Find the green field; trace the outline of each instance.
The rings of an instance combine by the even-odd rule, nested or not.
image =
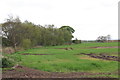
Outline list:
[[[118,46],[118,43],[116,42],[112,42],[110,43],[85,43],[69,45],[55,46],[49,46],[45,47],[37,48],[30,49],[23,51],[8,55],[8,54],[4,56],[6,56],[11,57],[9,58],[14,59],[16,64],[18,63],[19,64],[23,66],[24,66],[36,69],[43,71],[54,72],[66,72],[64,73],[71,72],[83,72],[100,73],[113,73],[117,71],[118,69],[118,61],[103,60],[101,59],[92,58],[86,55],[77,55],[75,54],[86,53],[92,53],[96,54],[105,53],[103,54],[118,56],[118,48],[98,48],[100,49],[94,48],[89,48],[92,47],[103,47]],[[46,55],[22,55],[23,53],[36,54],[48,54]],[[110,76],[114,77],[118,77],[117,76],[116,74],[112,74]],[[73,49],[66,50],[62,48],[71,48]],[[103,76],[107,76],[109,75],[100,75]]]

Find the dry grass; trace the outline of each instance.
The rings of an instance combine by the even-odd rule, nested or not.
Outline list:
[[[80,59],[84,59],[91,60],[99,60],[101,59],[94,58],[87,56],[83,56],[85,57],[80,57]]]
[[[7,48],[3,48],[2,51],[4,53],[10,54],[15,52],[15,50],[11,47],[5,47]]]

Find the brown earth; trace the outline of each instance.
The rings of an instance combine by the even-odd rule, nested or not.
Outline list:
[[[120,57],[107,55],[103,53],[98,54],[90,53],[89,54],[85,53],[81,53],[76,55],[83,55],[81,54],[86,55],[87,55],[93,58],[101,59],[106,60],[119,61],[120,63]]]
[[[54,48],[56,49],[60,49],[69,50],[73,50],[73,48],[71,47],[69,48]]]
[[[98,48],[96,49],[103,48],[120,48],[120,46],[113,46],[109,47],[89,47],[92,48]]]
[[[22,66],[18,66],[14,69],[3,71],[2,76],[2,78],[87,78],[87,76],[98,75],[107,74],[105,75],[118,74],[116,73],[95,73],[81,72],[73,72],[69,73],[55,72],[47,72],[34,69],[33,69],[26,67]],[[105,78],[109,78],[111,77],[107,77]]]

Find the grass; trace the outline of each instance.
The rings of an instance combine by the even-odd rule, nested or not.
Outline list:
[[[58,58],[54,56],[55,57],[49,57],[51,56],[45,57],[46,56],[41,57],[37,56],[38,57],[33,56],[29,56],[31,55],[23,57],[22,64],[29,67],[45,71],[54,72],[82,72],[80,71],[85,72],[83,71],[92,72],[108,72],[116,70],[118,65],[117,66],[117,62],[113,61],[100,61],[102,60],[98,61],[94,60],[78,59],[76,57],[76,59],[68,57],[66,57],[62,58],[64,57],[59,58],[61,57]]]
[[[76,55],[74,54],[85,53],[95,53],[93,54],[105,53],[105,54],[118,56],[118,49],[116,48],[108,48],[96,49],[90,48],[88,47],[104,46],[102,47],[109,46],[118,46],[118,43],[116,42],[113,42],[109,43],[88,43],[76,44],[70,45],[54,46],[50,46],[39,48],[28,49],[28,50],[15,53],[11,55],[5,55],[12,58],[16,60],[15,61],[24,66],[30,67],[31,68],[38,69],[43,71],[54,72],[87,72],[98,73],[102,72],[107,73],[111,73],[117,70],[118,70],[118,62],[116,61],[111,61],[96,59],[91,58],[85,55]],[[21,55],[22,53],[39,54],[55,54],[53,55]],[[69,48],[72,47],[73,49],[74,50],[57,49],[60,48]],[[115,77],[115,75],[112,76]]]

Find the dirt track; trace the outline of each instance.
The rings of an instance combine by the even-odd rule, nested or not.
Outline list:
[[[99,49],[104,48],[120,48],[120,46],[113,46],[109,47],[91,47],[89,48],[94,48],[98,49],[101,48]]]
[[[85,53],[81,53],[76,55],[87,55],[93,58],[101,59],[106,60],[119,61],[120,63],[120,57],[107,55],[105,54],[100,54],[88,53],[89,54]]]
[[[86,78],[88,76],[92,75],[96,75],[105,74],[110,75],[113,73],[95,73],[81,72],[76,72],[66,73],[62,73],[58,72],[60,73],[56,72],[47,72],[33,69],[26,67],[21,66],[17,66],[15,69],[4,71],[2,75],[3,78]],[[114,74],[116,74],[115,72]],[[107,78],[109,78],[108,76]]]

